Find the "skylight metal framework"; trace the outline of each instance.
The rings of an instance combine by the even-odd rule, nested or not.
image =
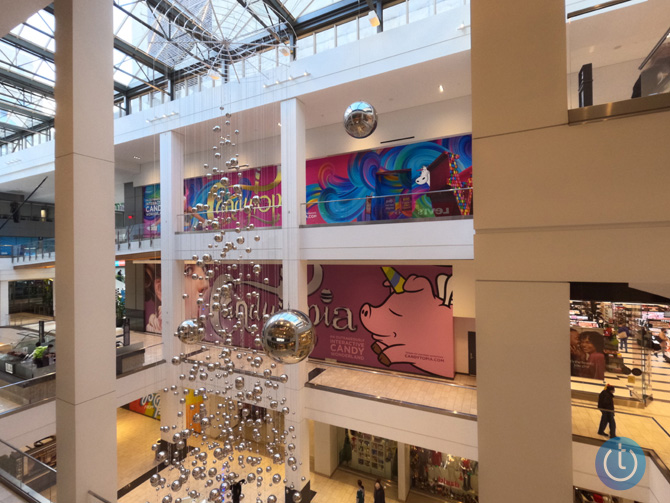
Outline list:
[[[112,0],[114,7],[114,72],[115,104],[127,110],[131,98],[158,90],[173,99],[176,84],[194,76],[217,72],[225,79],[237,77],[234,64],[252,55],[285,46],[292,52],[298,37],[357,16],[369,10],[366,0],[197,0]],[[55,25],[53,4],[32,16],[0,40],[0,145],[53,128],[55,106],[53,89],[55,77],[54,52],[56,48],[54,33]],[[249,58],[246,65],[253,65],[258,58]],[[262,73],[258,67],[255,73]]]

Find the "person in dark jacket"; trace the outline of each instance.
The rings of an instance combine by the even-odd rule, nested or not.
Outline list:
[[[374,503],[385,503],[385,492],[382,484],[380,480],[381,479],[377,479],[374,486]]]
[[[607,384],[604,390],[600,393],[598,401],[598,407],[602,414],[598,432],[599,435],[608,436],[605,432],[605,428],[609,423],[610,435],[609,433],[610,438],[616,437],[616,426],[614,416],[614,393],[615,389],[613,385]]]
[[[365,496],[365,492],[363,484],[361,480],[360,479],[357,481],[358,487],[356,495],[356,503],[364,503]]]
[[[231,485],[231,491],[232,499],[233,503],[238,503],[240,502],[240,498],[242,491],[242,484],[246,483],[246,479],[240,479],[240,480],[236,482]]]

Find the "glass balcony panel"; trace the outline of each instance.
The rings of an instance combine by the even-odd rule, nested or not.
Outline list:
[[[358,25],[358,21],[359,20],[355,19],[351,21],[337,26],[337,45],[340,46],[353,42],[357,40]]]
[[[316,52],[320,53],[326,50],[331,49],[335,47],[335,31],[333,27],[322,31],[315,34],[316,38]]]
[[[604,8],[589,1],[567,3],[568,74],[569,108],[574,109],[589,106],[667,94],[670,89],[670,2],[663,0],[632,0]]]
[[[407,7],[404,1],[398,4],[394,5],[383,10],[384,30],[387,31],[391,29],[396,27],[401,26],[407,23],[407,18],[406,11]]]

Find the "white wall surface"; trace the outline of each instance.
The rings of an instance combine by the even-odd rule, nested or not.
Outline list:
[[[573,483],[577,487],[632,500],[648,503],[664,503],[670,500],[670,485],[651,458],[646,455],[646,469],[641,481],[633,488],[623,491],[619,491],[611,489],[602,483],[595,471],[595,459],[599,446],[574,441],[572,450],[573,466]]]
[[[452,416],[442,415],[406,407],[400,407],[374,401],[308,388],[306,392],[306,403],[305,414],[310,419],[344,428],[348,428],[409,444],[473,459],[478,459],[477,450],[477,422]]]
[[[0,416],[0,438],[19,449],[36,441],[50,435],[55,434],[56,430],[56,406],[55,399],[42,405],[26,409],[22,411],[12,414]]]

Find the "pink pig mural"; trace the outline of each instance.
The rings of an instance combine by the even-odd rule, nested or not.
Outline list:
[[[425,372],[444,377],[454,378],[453,341],[453,314],[451,305],[453,294],[448,291],[448,281],[451,276],[444,274],[437,276],[435,285],[425,276],[410,275],[405,279],[393,267],[382,267],[386,280],[382,283],[391,289],[388,297],[378,307],[366,303],[360,307],[360,319],[365,329],[371,333],[374,341],[370,347],[377,355],[379,362],[386,366],[405,363],[413,366]]]

